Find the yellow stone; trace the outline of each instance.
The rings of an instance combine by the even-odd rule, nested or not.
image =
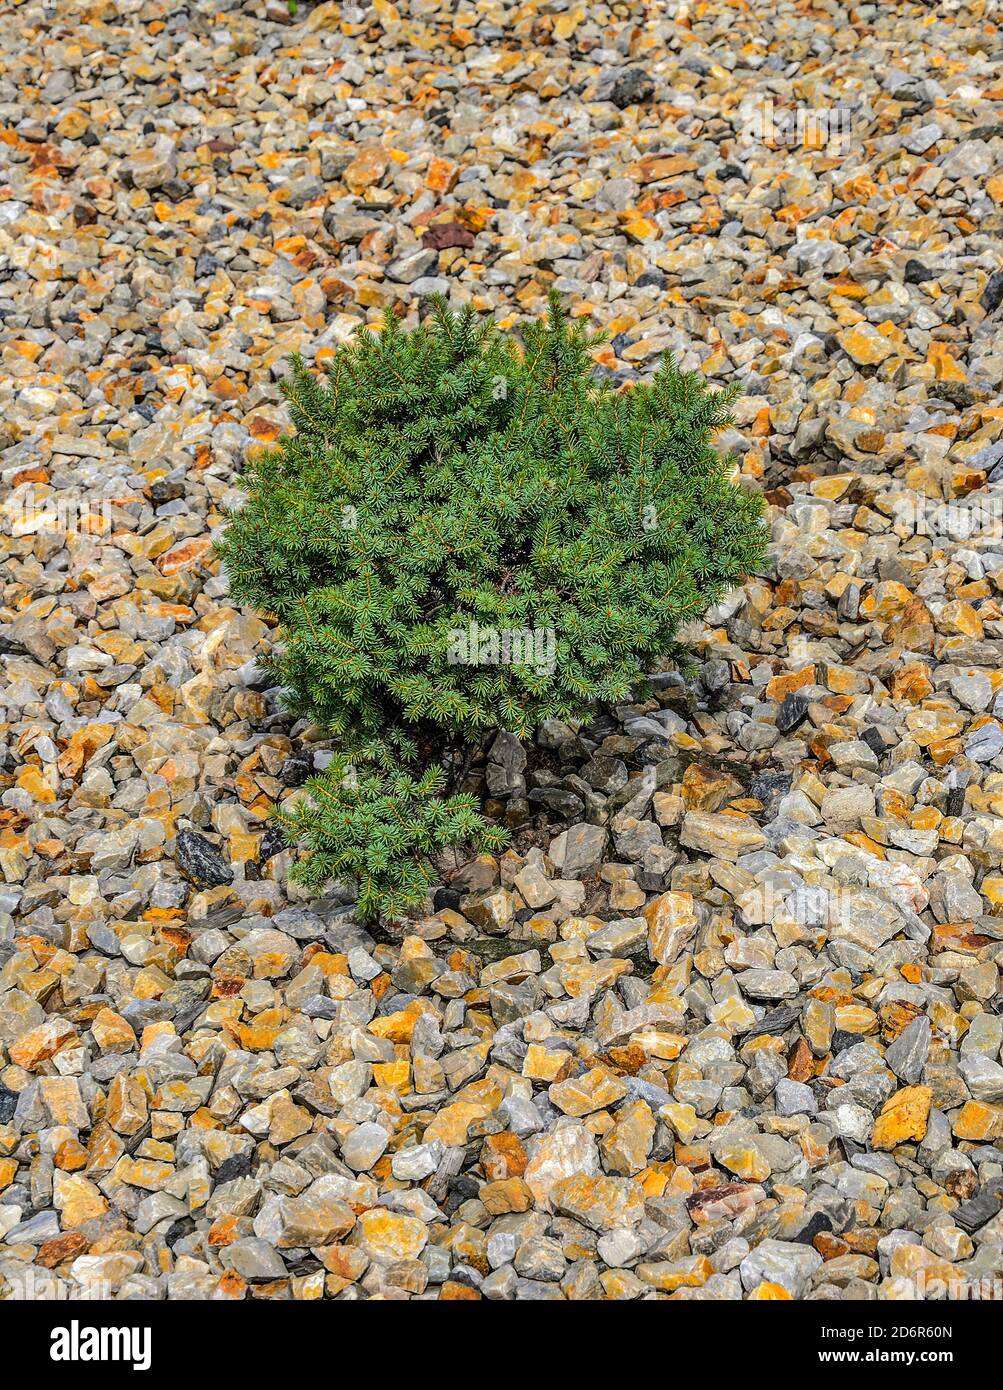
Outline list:
[[[984,631],[982,621],[972,606],[963,600],[954,600],[944,605],[938,617],[938,625],[943,632],[953,635],[959,635],[982,639]]]
[[[128,1021],[108,1007],[103,1007],[95,1017],[92,1024],[92,1034],[102,1053],[125,1053],[133,1050],[136,1045],[136,1035]]]
[[[425,1132],[425,1143],[438,1139],[448,1147],[455,1147],[465,1144],[470,1127],[476,1120],[483,1118],[486,1112],[481,1106],[470,1102],[458,1102],[439,1110]]]
[[[570,191],[573,197],[581,201],[586,201],[594,197],[602,186],[602,179],[595,175],[588,175],[572,185]]]
[[[572,1059],[571,1053],[563,1049],[548,1050],[536,1042],[528,1046],[522,1069],[522,1075],[528,1079],[550,1083],[560,1080],[566,1075]]]
[[[921,1245],[903,1244],[893,1249],[888,1266],[892,1277],[913,1279],[922,1272],[924,1281],[939,1280],[949,1283],[959,1279],[959,1272],[954,1266],[935,1255],[932,1251]]]
[[[878,1018],[874,1011],[862,1005],[848,1005],[837,1008],[835,1012],[835,1021],[837,1029],[845,1033],[853,1035],[865,1035],[875,1032],[878,1027]]]
[[[660,1117],[667,1123],[683,1144],[688,1145],[699,1135],[707,1132],[709,1124],[698,1117],[693,1105],[671,1102],[662,1106],[659,1112]]]
[[[353,194],[358,194],[381,180],[389,162],[385,152],[378,148],[371,148],[360,152],[345,169],[342,178]]]
[[[670,891],[661,894],[652,901],[643,913],[647,924],[649,953],[652,959],[662,966],[673,962],[695,934],[698,922],[692,893]]]
[[[435,1009],[429,1001],[415,1000],[402,1011],[373,1019],[369,1025],[369,1032],[395,1043],[406,1043],[410,1041],[414,1026],[422,1015],[429,1013],[438,1018]]]
[[[175,1169],[172,1165],[150,1159],[134,1159],[123,1156],[116,1165],[113,1171],[114,1178],[118,1181],[150,1191],[157,1191],[174,1176]]]
[[[599,1232],[618,1227],[636,1225],[644,1211],[644,1191],[637,1182],[629,1178],[600,1176],[579,1173],[557,1180],[548,1193],[551,1207]],[[536,1189],[527,1171],[527,1180],[536,1194]]]
[[[584,15],[584,11],[580,7],[569,14],[558,15],[554,23],[554,33],[557,38],[565,40],[571,37]]]
[[[273,1144],[281,1146],[309,1131],[311,1127],[311,1114],[306,1108],[297,1105],[288,1095],[277,1095],[272,1103],[269,1113],[269,1141]]]
[[[875,1124],[872,1139],[872,1148],[889,1150],[904,1142],[910,1141],[921,1142],[926,1133],[932,1098],[932,1089],[927,1086],[917,1085],[902,1088],[886,1101]]]
[[[877,365],[893,354],[894,350],[887,340],[881,336],[875,328],[862,322],[837,334],[837,338],[841,347],[860,365]]]
[[[429,1143],[438,1137],[448,1148],[465,1144],[471,1123],[494,1113],[504,1097],[500,1087],[485,1079],[468,1085],[459,1093],[455,1102],[438,1111],[424,1132],[424,1142]]]
[[[955,1136],[963,1140],[978,1141],[994,1141],[1003,1130],[1003,1107],[970,1099],[962,1108],[955,1120],[953,1130]]]
[[[89,122],[86,116],[78,110],[71,108],[61,119],[57,125],[56,130],[61,137],[73,140],[79,139],[89,128]]]
[[[685,1036],[663,1029],[648,1026],[631,1035],[631,1044],[641,1048],[650,1056],[666,1060],[676,1060],[686,1047],[688,1040]]]
[[[533,1204],[533,1193],[522,1177],[511,1177],[493,1182],[485,1183],[478,1192],[478,1198],[492,1216],[529,1211]]]
[[[56,793],[46,780],[41,771],[33,764],[25,764],[18,773],[16,779],[17,786],[28,793],[35,802],[42,804],[50,804],[56,801]]]
[[[131,1077],[121,1072],[113,1079],[108,1092],[106,1118],[110,1126],[119,1134],[132,1135],[144,1127],[148,1114],[147,1096],[142,1084],[137,1077]]]
[[[60,1213],[60,1223],[63,1230],[74,1229],[102,1215],[109,1210],[109,1203],[93,1182],[79,1174],[69,1174],[57,1169],[53,1176],[53,1204]]]
[[[659,230],[656,224],[643,217],[635,217],[623,224],[622,230],[634,241],[643,242],[658,236]]]
[[[574,1116],[582,1116],[614,1105],[626,1095],[627,1089],[624,1083],[603,1068],[594,1068],[581,1076],[552,1084],[549,1089],[550,1099],[563,1113]]]
[[[964,383],[967,377],[964,370],[952,354],[947,343],[938,340],[930,341],[928,352],[928,363],[933,366],[936,379]]]
[[[396,7],[388,0],[374,0],[373,6],[382,27],[389,33],[399,27],[401,20],[400,14]]]
[[[997,874],[987,876],[982,880],[980,891],[994,907],[1003,905],[1003,877]]]
[[[663,1262],[644,1263],[639,1265],[636,1272],[641,1281],[663,1292],[672,1292],[680,1288],[698,1288],[707,1282],[713,1272],[713,1267],[708,1257],[701,1255],[693,1255],[677,1263]]]
[[[357,1230],[359,1234],[361,1247],[370,1258],[377,1261],[392,1261],[417,1259],[428,1240],[428,1232],[424,1223],[416,1218],[391,1212],[380,1207],[362,1213],[358,1220]]]
[[[771,1175],[772,1169],[762,1152],[753,1145],[736,1141],[716,1148],[714,1156],[718,1163],[745,1181],[756,1182],[764,1181]]]
[[[605,1270],[600,1276],[600,1281],[608,1301],[631,1301],[637,1297],[637,1283],[636,1278],[631,1271],[611,1270]]]
[[[725,1026],[734,1034],[747,1032],[755,1023],[757,1018],[754,1011],[743,999],[732,996],[715,1005],[709,1010],[708,1015],[711,1022]]]
[[[390,1090],[399,1090],[409,1089],[410,1075],[410,1065],[407,1058],[398,1058],[393,1062],[374,1065],[373,1069],[375,1084],[379,1087]]]
[[[861,613],[866,617],[885,620],[895,617],[907,607],[912,598],[910,590],[900,582],[888,580],[883,582],[862,599],[860,606]]]
[[[75,1077],[43,1076],[39,1082],[39,1094],[48,1112],[51,1123],[55,1125],[66,1125],[79,1130],[87,1127],[90,1123],[89,1113],[81,1095],[79,1084]]]
[[[812,494],[827,500],[838,500],[852,485],[856,479],[856,475],[851,473],[829,475],[812,482],[809,489]],[[849,576],[839,576],[845,581],[836,595],[837,598],[849,581]]]

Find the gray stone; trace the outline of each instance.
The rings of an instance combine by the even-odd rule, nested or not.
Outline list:
[[[920,1080],[930,1051],[931,1037],[931,1026],[929,1018],[924,1014],[912,1020],[886,1050],[885,1061],[901,1081],[910,1085],[917,1084]]]

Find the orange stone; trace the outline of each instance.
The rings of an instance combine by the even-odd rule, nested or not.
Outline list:
[[[430,162],[426,179],[426,187],[435,192],[446,193],[451,191],[458,179],[459,169],[457,164],[450,160],[442,158],[433,158]]]
[[[196,537],[185,541],[165,552],[156,563],[163,575],[171,575],[183,570],[194,568],[210,551],[212,543],[208,537]]]
[[[30,1072],[56,1054],[63,1046],[77,1039],[77,1034],[72,1024],[57,1017],[52,1018],[23,1034],[9,1049],[10,1061]]]
[[[913,596],[897,618],[886,626],[883,639],[890,644],[907,648],[916,651],[931,651],[933,644],[933,620],[929,610],[920,598]]]
[[[482,1297],[479,1291],[467,1285],[451,1280],[447,1280],[442,1284],[439,1296],[439,1301],[480,1301]]]
[[[730,802],[742,794],[742,784],[729,774],[693,761],[687,768],[682,779],[681,794],[687,809],[708,812],[718,812]]]
[[[816,683],[816,669],[813,663],[804,667],[798,672],[779,675],[774,677],[767,683],[766,690],[767,697],[772,700],[781,701],[789,694],[802,688]]]
[[[361,151],[346,168],[343,175],[344,182],[353,193],[358,194],[381,181],[389,163],[387,153],[377,146]]]
[[[485,1138],[480,1155],[481,1165],[487,1178],[491,1181],[500,1181],[507,1178],[520,1177],[524,1174],[528,1163],[528,1156],[520,1138],[508,1130]]]
[[[47,1269],[54,1269],[65,1261],[75,1258],[88,1249],[88,1240],[78,1232],[70,1232],[42,1243],[35,1262]]]
[[[804,1038],[799,1038],[788,1058],[788,1078],[800,1082],[807,1082],[814,1073],[814,1057],[808,1044]]]

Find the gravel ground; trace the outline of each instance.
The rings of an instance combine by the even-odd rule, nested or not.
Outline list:
[[[1003,1027],[998,960],[1003,944],[1003,270],[1003,31],[993,3],[604,3],[417,0],[308,8],[119,0],[69,7],[0,3],[0,432],[4,545],[0,623],[0,1287],[6,1294],[181,1298],[908,1298],[953,1281],[1003,1281]],[[516,323],[539,313],[553,285],[609,333],[596,365],[624,382],[652,370],[662,352],[746,392],[722,444],[770,501],[771,565],[690,633],[698,675],[661,674],[646,702],[542,727],[531,746],[501,735],[475,770],[475,783],[515,831],[516,850],[463,866],[405,937],[358,927],[347,891],[306,901],[266,818],[325,754],[322,738],[283,714],[257,663],[275,636],[262,618],[233,608],[210,546],[224,507],[239,502],[241,463],[284,428],[278,381],[293,349],[320,364],[359,326],[394,308],[410,323],[435,289]]]

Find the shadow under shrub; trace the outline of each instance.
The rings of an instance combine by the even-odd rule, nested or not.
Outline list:
[[[305,836],[312,855],[297,866],[297,877],[318,887],[326,871],[363,882],[360,911],[398,910],[425,897],[434,850],[463,839],[476,848],[497,847],[501,836],[469,806],[442,801],[445,783],[426,775],[447,754],[499,727],[524,736],[545,717],[579,718],[591,702],[625,700],[648,664],[674,651],[674,634],[759,564],[765,541],[759,497],[730,483],[733,462],[713,450],[712,435],[729,421],[734,392],[709,392],[702,378],[666,363],[651,381],[621,392],[594,379],[590,351],[598,340],[567,319],[554,299],[547,319],[526,329],[521,344],[469,310],[453,315],[441,303],[420,327],[408,333],[391,314],[380,334],[364,331],[337,353],[323,382],[296,359],[285,390],[295,431],[248,466],[245,506],[230,518],[220,548],[236,599],[278,615],[283,640],[272,666],[290,707],[338,737],[339,767],[311,785],[309,822],[300,810],[284,820],[290,835]],[[380,802],[379,823],[415,816],[423,829],[387,841],[387,853],[366,857],[364,809],[367,800]],[[348,791],[343,764],[358,768],[358,786]],[[417,807],[425,795],[435,809],[425,825]]]

